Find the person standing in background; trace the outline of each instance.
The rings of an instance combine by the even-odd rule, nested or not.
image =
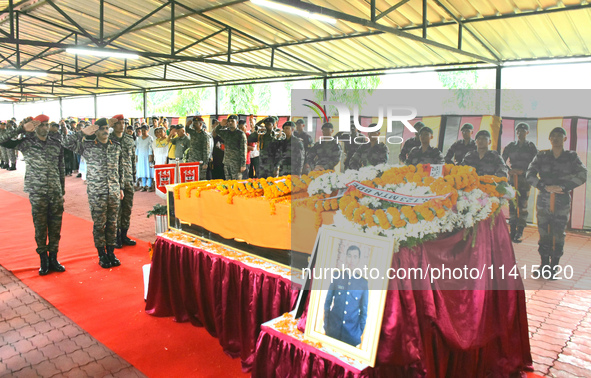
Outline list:
[[[136,169],[138,179],[142,179],[141,188],[141,192],[151,191],[151,187],[153,176],[150,164],[153,160],[152,139],[148,134],[147,126],[145,125],[140,126],[141,132],[141,136],[136,141],[136,154],[137,158]]]

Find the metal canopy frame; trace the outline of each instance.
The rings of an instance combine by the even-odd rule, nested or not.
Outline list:
[[[105,33],[105,7],[112,4],[103,0],[92,0],[98,11],[98,31],[95,35],[73,18],[61,0],[9,0],[8,7],[0,12],[0,68],[48,72],[49,78],[25,77],[21,75],[0,79],[0,83],[9,86],[7,90],[0,89],[0,95],[16,101],[25,101],[112,93],[157,91],[178,88],[214,87],[274,81],[289,81],[378,74],[398,68],[407,69],[416,65],[386,67],[354,71],[329,69],[287,50],[301,46],[316,46],[341,40],[363,42],[365,38],[391,35],[413,43],[418,43],[437,56],[444,52],[466,60],[452,65],[456,66],[485,63],[498,68],[499,76],[503,62],[502,53],[474,27],[478,23],[590,9],[591,3],[584,1],[577,5],[558,5],[552,8],[476,17],[464,19],[448,0],[421,0],[420,12],[421,24],[393,27],[390,16],[409,4],[410,0],[398,0],[384,10],[377,9],[375,0],[361,1],[370,8],[367,17],[360,17],[330,8],[299,0],[272,0],[278,3],[335,18],[341,22],[363,28],[350,32],[270,43],[242,27],[228,24],[209,14],[216,11],[245,5],[249,0],[234,0],[196,10],[182,0],[166,0],[121,30],[109,35]],[[125,48],[118,42],[123,37],[133,38],[135,33],[152,30],[166,25],[170,27],[169,53]],[[108,58],[98,59],[91,63],[81,64],[78,56],[65,55],[65,49],[75,47],[98,51],[135,53],[145,62],[135,65],[124,59],[118,68],[112,64],[106,70],[102,65]],[[39,39],[21,38],[21,29],[32,22],[59,30],[64,34],[49,41]],[[177,23],[190,17],[216,28],[201,37],[188,36],[179,31]],[[430,38],[429,30],[449,25],[457,25],[457,45],[450,45]],[[226,51],[194,55],[189,52],[199,44],[226,36]],[[200,68],[204,65],[237,71],[239,78],[220,79]],[[246,63],[240,58],[243,54],[266,50],[270,56],[269,62]],[[428,6],[440,8],[449,19],[438,22],[428,22]],[[478,53],[464,49],[466,34],[483,49]],[[51,9],[61,17],[60,23],[54,22],[38,10]],[[148,22],[155,14],[169,10],[169,17],[152,23]],[[417,67],[439,67],[447,71],[448,63],[417,65]],[[194,38],[191,42],[179,48],[175,40]],[[184,63],[201,64],[192,68]],[[251,47],[240,47],[247,41]],[[414,30],[421,30],[421,35],[414,34]],[[94,79],[94,85],[89,84],[88,79]],[[286,67],[285,60],[294,64]],[[29,68],[35,65],[46,68]],[[171,68],[176,74],[170,77]],[[180,78],[179,71],[187,77]]]

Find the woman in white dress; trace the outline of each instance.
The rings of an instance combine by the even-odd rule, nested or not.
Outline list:
[[[145,192],[146,191],[151,190],[153,175],[150,163],[153,159],[152,139],[148,134],[147,126],[145,125],[140,126],[141,132],[141,136],[138,137],[136,141],[136,146],[137,166],[136,164],[137,177],[142,179],[142,187],[141,191]]]
[[[159,127],[154,130],[155,139],[153,143],[154,163],[156,165],[160,165],[167,164],[167,160],[169,147],[164,129],[165,128]]]

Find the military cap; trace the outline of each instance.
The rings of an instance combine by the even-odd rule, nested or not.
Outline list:
[[[474,128],[474,126],[470,123],[466,123],[461,127],[461,131],[464,131],[466,129],[473,130]]]
[[[526,131],[529,131],[529,125],[527,123],[521,122],[516,125],[516,130],[518,130],[522,129]]]
[[[192,120],[195,121],[195,120],[199,122],[204,122],[204,119],[202,117],[198,116],[199,117],[196,117]]]
[[[184,125],[182,124],[177,124],[176,127],[176,129],[184,129]]]
[[[332,129],[334,128],[332,123],[328,122],[326,123],[324,123],[321,128],[323,129],[328,128]]]
[[[426,126],[420,129],[419,133],[427,132],[431,134],[432,135],[434,134],[433,130],[429,127],[426,127]]]
[[[270,117],[266,117],[263,121],[265,123],[275,123],[277,121],[275,117],[269,116]]]
[[[42,122],[47,122],[49,121],[49,117],[46,115],[41,114],[34,118],[33,120],[38,121],[44,123]]]
[[[95,125],[99,126],[100,127],[104,126],[108,126],[108,122],[106,118],[101,118],[95,121]]]
[[[565,136],[567,136],[567,133],[565,129],[561,127],[557,127],[553,129],[552,130],[549,135],[551,135],[556,132],[563,134]]]
[[[299,119],[294,123],[299,124],[305,124],[304,120],[303,119]]]
[[[418,131],[420,131],[421,128],[425,127],[425,124],[423,122],[419,121],[414,124],[414,128]]]
[[[121,114],[116,114],[118,115],[114,115],[113,118],[118,119],[120,121],[124,119],[124,116]]]
[[[295,128],[293,127],[295,127],[295,123],[291,121],[286,121],[282,126],[282,128],[289,127]]]
[[[487,130],[481,130],[476,134],[475,139],[479,138],[481,136],[485,136],[491,139],[491,135],[489,131]]]
[[[236,115],[231,115],[226,119],[229,120],[234,120],[238,121],[238,116]]]

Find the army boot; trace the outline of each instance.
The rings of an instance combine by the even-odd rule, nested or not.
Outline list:
[[[49,272],[49,259],[47,251],[39,254],[40,256],[40,264],[39,275],[43,276],[48,274]]]
[[[121,241],[123,245],[131,246],[135,246],[137,242],[131,239],[127,236],[128,229],[121,229]]]
[[[516,233],[516,226],[514,225],[510,225],[510,229],[511,229],[510,233],[510,237],[512,241],[514,241]]]
[[[552,274],[550,278],[548,279],[553,281],[557,279],[554,277],[556,273],[556,271],[555,267],[559,265],[560,257],[551,257],[550,260],[550,269]]]
[[[49,269],[50,271],[59,272],[65,272],[65,267],[58,262],[57,257],[57,252],[49,252]]]
[[[117,229],[117,233],[116,237],[115,248],[119,249],[123,247],[121,235],[122,234],[122,230],[121,229]]]
[[[12,163],[8,169],[9,171],[13,171],[16,170],[16,163]]]
[[[97,247],[99,258],[99,264],[101,267],[106,269],[111,268],[112,265],[111,264],[108,258],[107,254],[105,250],[105,247],[99,247],[98,249]]]
[[[516,226],[516,231],[514,236],[512,240],[513,240],[514,243],[521,243],[523,234],[524,227],[520,226],[518,226],[517,228]]]
[[[0,160],[0,168],[3,168],[1,169],[5,168],[5,162]]]
[[[107,252],[107,256],[108,260],[110,263],[111,267],[114,267],[122,265],[119,259],[118,260],[114,253],[114,246],[107,246],[106,248]]]
[[[541,256],[541,262],[539,267],[538,267],[537,271],[539,274],[539,278],[543,278],[544,276],[544,271],[549,271],[550,269],[550,257],[548,256]],[[548,274],[547,272],[546,275]]]

